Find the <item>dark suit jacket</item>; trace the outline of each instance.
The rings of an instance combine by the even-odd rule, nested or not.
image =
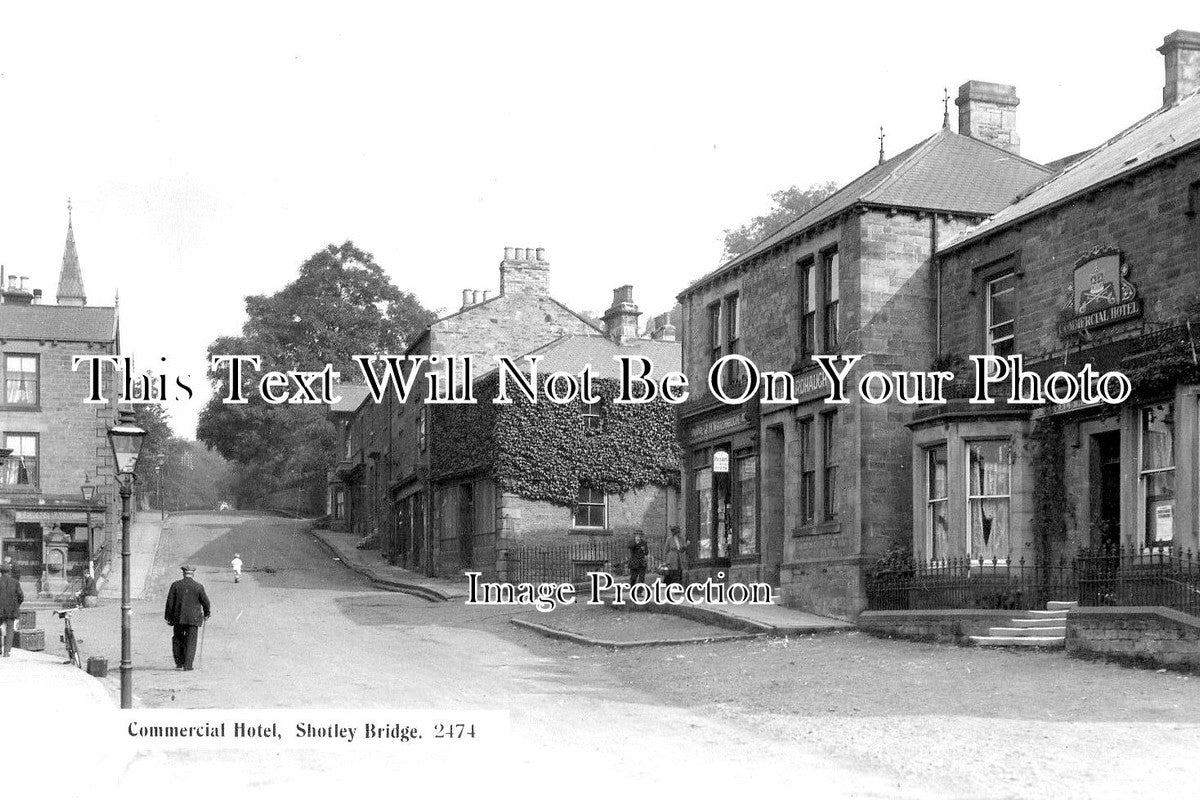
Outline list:
[[[210,615],[210,603],[203,586],[191,577],[185,577],[173,583],[170,588],[165,607],[165,620],[172,625],[201,625]]]
[[[0,574],[0,619],[17,619],[19,607],[24,602],[24,596],[19,581],[14,579],[8,574]]]

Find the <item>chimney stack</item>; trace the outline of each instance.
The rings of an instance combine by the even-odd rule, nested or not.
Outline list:
[[[500,295],[525,294],[533,296],[548,296],[548,282],[549,264],[545,259],[545,248],[521,248],[505,247],[504,258],[500,266]]]
[[[1163,45],[1156,50],[1164,56],[1165,68],[1165,81],[1163,91],[1163,105],[1167,106],[1174,103],[1182,97],[1200,88],[1200,32],[1181,30],[1176,30],[1164,38]]]
[[[672,342],[676,341],[676,327],[670,322],[671,316],[670,311],[655,317],[652,321],[647,332],[650,339],[657,341]]]
[[[638,338],[638,320],[640,312],[637,306],[633,301],[633,293],[632,286],[627,285],[614,289],[614,297],[612,306],[605,312],[602,319],[605,325],[605,330],[608,337],[621,344]]]
[[[971,80],[959,87],[959,92],[955,102],[959,109],[958,133],[992,144],[1019,156],[1020,144],[1015,121],[1016,108],[1019,103],[1015,86]]]

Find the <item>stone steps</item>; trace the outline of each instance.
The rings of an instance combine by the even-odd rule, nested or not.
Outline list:
[[[1028,616],[1013,618],[1008,626],[991,627],[987,636],[969,636],[972,643],[978,646],[993,647],[1036,647],[1056,649],[1065,647],[1066,629],[1066,620],[1070,610],[1078,606],[1077,601],[1048,601],[1046,610],[1032,610],[1024,613]]]

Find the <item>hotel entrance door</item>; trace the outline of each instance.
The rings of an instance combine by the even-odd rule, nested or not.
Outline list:
[[[1118,547],[1121,541],[1121,487],[1120,483],[1121,473],[1121,437],[1119,431],[1106,431],[1092,436],[1093,477],[1092,484],[1092,526],[1091,545],[1105,547]]]

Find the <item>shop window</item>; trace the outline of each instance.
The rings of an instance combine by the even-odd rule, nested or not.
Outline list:
[[[837,412],[822,414],[823,488],[824,520],[829,521],[835,520],[838,515],[837,480],[838,469],[835,444]]]
[[[34,355],[7,355],[4,362],[5,402],[9,404],[20,405],[36,405],[39,399],[38,394],[38,357]]]
[[[5,434],[5,447],[12,451],[5,461],[3,471],[5,486],[38,487],[38,438],[37,434],[19,433]]]
[[[713,475],[710,467],[703,467],[694,472],[694,501],[696,510],[697,528],[697,546],[696,557],[700,560],[705,560],[713,558],[713,533],[712,522],[713,500]]]
[[[574,528],[607,528],[607,497],[603,492],[586,486],[581,486],[579,491],[574,514]]]
[[[813,523],[815,515],[815,455],[813,441],[813,426],[811,418],[800,421],[798,431],[800,459],[800,521],[802,525],[809,525]]]
[[[757,553],[756,517],[757,503],[757,458],[754,454],[736,458],[737,498],[738,507],[737,516],[737,547],[739,556]]]
[[[1015,290],[1015,275],[1011,272],[988,282],[986,303],[987,351],[990,355],[1006,356],[1014,353]]]
[[[800,306],[801,312],[799,337],[800,341],[800,354],[802,366],[810,363],[810,358],[816,351],[817,288],[816,283],[816,271],[814,262],[811,257],[800,264]]]
[[[947,501],[948,493],[947,470],[947,446],[941,445],[930,448],[926,451],[926,529],[927,557],[932,560],[941,560],[948,556],[948,541]]]
[[[1162,403],[1141,410],[1139,477],[1141,505],[1143,509],[1142,522],[1145,546],[1150,547],[1167,546],[1173,542],[1175,501],[1174,420],[1172,403]]]
[[[825,295],[824,324],[824,352],[829,353],[836,352],[839,346],[839,318],[840,276],[839,255],[836,249],[822,254],[824,291]]]
[[[1008,440],[970,442],[967,447],[968,491],[968,555],[988,559],[1006,559],[1011,549],[1010,524],[1011,445]]]
[[[602,425],[601,406],[599,401],[592,403],[583,403],[581,413],[583,429],[585,433],[599,433],[602,429]]]

